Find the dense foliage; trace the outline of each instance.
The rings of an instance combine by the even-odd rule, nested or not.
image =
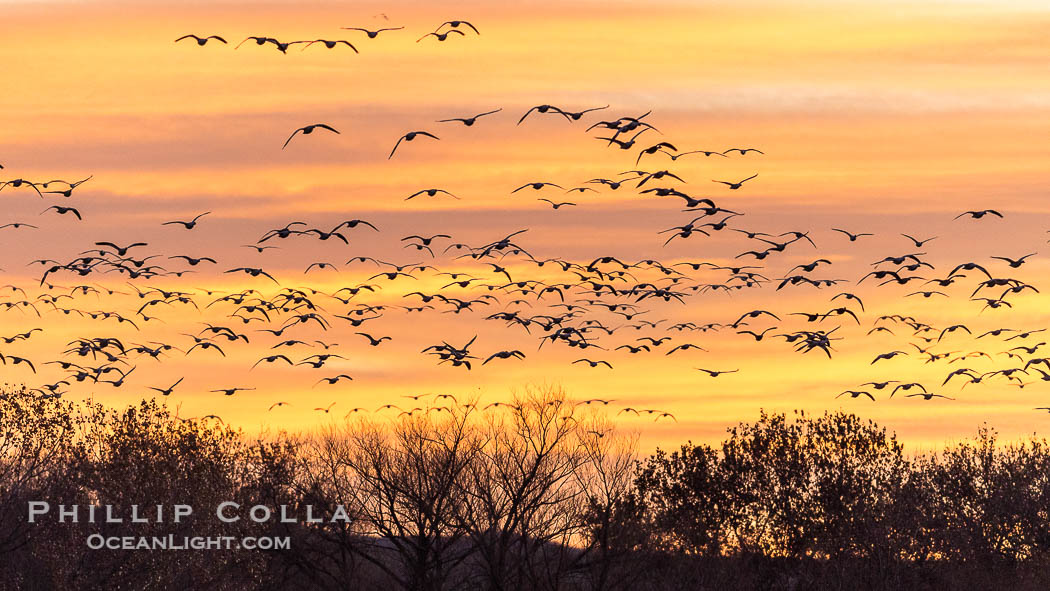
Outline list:
[[[1047,588],[1050,584],[1050,449],[1042,439],[1002,444],[990,428],[937,454],[909,456],[886,430],[848,413],[771,415],[732,428],[720,447],[689,444],[636,461],[634,440],[618,434],[603,415],[572,404],[558,391],[526,392],[501,412],[481,411],[470,405],[378,423],[367,419],[334,423],[314,434],[250,439],[212,419],[183,419],[152,399],[121,410],[13,391],[0,396],[0,573],[0,587],[20,589],[143,588],[450,589],[758,589]],[[40,500],[56,505],[193,505],[195,514],[181,523],[60,523],[53,517],[27,523],[27,503]],[[84,541],[90,536],[278,536],[290,539],[290,548],[278,550],[145,551],[90,549]],[[225,524],[214,518],[214,507],[223,501],[288,508],[301,517],[309,504],[322,523],[241,520]],[[341,505],[349,519],[329,521]]]

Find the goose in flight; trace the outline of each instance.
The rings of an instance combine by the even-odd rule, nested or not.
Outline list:
[[[188,265],[192,266],[196,266],[203,262],[209,262],[213,264],[217,264],[216,260],[210,257],[202,257],[196,258],[184,255],[177,255],[168,257],[170,259],[181,259],[185,260]]]
[[[96,246],[103,246],[112,248],[118,256],[123,257],[127,255],[128,251],[135,247],[144,246],[148,246],[148,244],[143,242],[135,242],[125,247],[121,247],[111,242],[105,241],[95,243]]]
[[[922,384],[918,383],[907,383],[905,384],[901,384],[895,387],[891,393],[890,396],[891,399],[898,390],[907,392],[914,388],[919,388],[923,393],[927,392],[925,388]]]
[[[305,44],[302,50],[303,52],[310,46],[316,43],[323,43],[327,49],[333,49],[340,44],[344,44],[350,48],[356,53],[359,53],[355,46],[346,40],[335,40],[318,39],[311,41],[298,41],[294,43],[303,43]]]
[[[984,210],[968,211],[962,213],[952,219],[958,219],[968,215],[973,219],[977,220],[981,219],[987,215],[994,215],[1000,218],[1004,217],[1001,213],[995,210],[989,209]]]
[[[25,358],[20,357],[11,355],[4,356],[0,353],[0,360],[5,366],[9,360],[15,365],[24,364],[29,367],[34,374],[38,373],[33,363],[29,360]]]
[[[78,181],[70,182],[59,180],[54,180],[43,183],[42,187],[46,189],[50,184],[59,183],[66,184],[66,188],[62,190],[52,190],[44,191],[44,193],[51,194],[59,194],[68,198],[72,196],[72,192],[80,185],[92,179],[94,175],[92,175],[84,179]]]
[[[493,354],[486,358],[482,365],[484,365],[495,359],[508,359],[512,358],[521,359],[525,358],[525,354],[518,350],[511,350],[509,351],[500,351]]]
[[[316,124],[308,125],[297,129],[290,135],[282,147],[282,150],[287,147],[291,140],[299,133],[306,135],[313,133],[315,129],[324,129],[337,134],[341,133],[334,128],[324,123],[318,123]]]
[[[236,388],[228,388],[212,390],[209,392],[216,393],[221,393],[227,396],[233,396],[235,393],[243,391],[251,391],[256,389],[252,388],[234,387]]]
[[[1038,254],[1034,252],[1023,256],[1017,259],[1012,259],[1008,257],[993,256],[989,258],[1003,261],[1008,263],[1011,268],[1018,268],[1029,258]]]
[[[343,227],[350,229],[355,229],[359,225],[363,225],[369,227],[375,231],[379,231],[377,227],[371,223],[365,220],[359,219],[353,219],[344,221],[337,226],[335,230],[339,230]]]
[[[585,358],[576,360],[571,363],[573,364],[584,363],[588,364],[591,368],[595,368],[600,365],[604,365],[610,369],[613,369],[612,365],[608,362],[603,360],[592,360]]]
[[[415,140],[417,136],[422,136],[429,137],[436,140],[441,140],[437,136],[425,131],[411,131],[401,136],[395,145],[387,159],[391,159],[402,141],[409,142]]]
[[[837,228],[832,228],[832,232],[833,231],[839,232],[847,236],[850,242],[856,242],[860,238],[866,236],[875,236],[871,233],[859,233],[855,234],[845,230]]]
[[[545,104],[532,107],[520,118],[517,124],[519,125],[534,111],[541,114],[545,114],[549,112],[553,112],[564,116],[567,120],[571,120],[566,112],[559,108],[552,105]]]
[[[726,374],[739,372],[739,369],[729,370],[710,370],[702,368],[694,368],[694,369],[705,373],[709,375],[710,377],[715,378],[721,375]]]
[[[185,379],[181,378],[173,384],[167,388],[162,389],[154,387],[147,387],[165,396],[170,396],[173,392],[176,387]]]
[[[256,268],[240,267],[241,268],[236,268],[225,271],[224,273],[229,273],[242,272],[254,278],[256,277],[263,276],[267,277],[275,283],[279,283],[274,277],[260,268]]]
[[[651,128],[644,128],[639,131],[627,141],[617,139],[618,131],[613,137],[595,136],[595,139],[606,140],[608,146],[615,144],[622,150],[628,150],[634,147],[638,137],[643,133],[649,130]]]
[[[606,105],[601,107],[585,109],[577,112],[563,111],[563,113],[567,116],[573,121],[577,121],[581,119],[584,114],[591,112],[606,109],[611,105]]]
[[[742,156],[746,155],[749,152],[755,152],[759,154],[764,154],[764,152],[758,149],[752,148],[730,148],[721,153],[721,154],[726,156],[732,152],[738,152]]]
[[[274,38],[264,37],[248,37],[238,45],[235,49],[239,48],[239,46],[249,39],[254,39],[257,45],[264,45],[267,43],[273,43],[278,50],[284,54],[286,54],[287,50],[292,44],[299,43],[304,43],[304,41],[286,42],[282,42]]]
[[[343,30],[348,30],[359,31],[365,33],[369,39],[375,39],[381,33],[387,31],[391,31],[402,30],[405,28],[403,27],[386,28],[382,28],[375,30],[371,30],[363,28],[357,27],[342,27]]]
[[[694,150],[673,154],[664,150],[659,151],[669,156],[672,161],[676,161],[679,158],[687,155],[696,154],[704,154],[707,158],[716,155],[722,157],[726,157],[725,155],[717,151],[705,150]]]
[[[242,247],[255,249],[257,253],[262,254],[265,250],[272,249],[280,249],[276,246],[269,246],[247,245],[241,245]]]
[[[961,271],[968,271],[977,270],[982,272],[991,280],[991,274],[982,266],[973,262],[967,262],[957,265],[949,274],[949,279],[956,275]]]
[[[255,362],[250,369],[253,369],[262,363],[267,363],[271,364],[276,362],[280,360],[286,362],[290,367],[294,363],[286,356],[282,354],[269,355],[271,356],[264,357]]]
[[[907,355],[906,351],[899,350],[895,350],[887,353],[883,353],[876,356],[874,360],[871,362],[871,366],[880,360],[888,360],[893,358],[898,355]]]
[[[165,222],[160,225],[182,225],[185,229],[190,230],[194,229],[201,218],[210,214],[212,212],[208,211],[198,215],[193,218],[189,221],[177,221],[179,220]]]
[[[538,201],[546,202],[552,206],[552,209],[556,210],[563,206],[576,206],[577,204],[573,202],[555,202],[545,198],[539,198]]]
[[[945,399],[950,400],[956,400],[953,398],[938,394],[932,393],[922,393],[909,394],[907,397],[922,397],[924,400],[929,401],[936,397]]]
[[[511,191],[512,194],[527,188],[531,188],[534,190],[538,191],[545,187],[545,186],[549,186],[564,190],[564,187],[554,183],[548,182],[531,182],[523,185]]]
[[[2,190],[9,185],[16,189],[21,187],[24,185],[34,190],[42,199],[43,195],[37,184],[20,178],[7,181],[0,185],[0,190]]]
[[[62,215],[67,214],[73,214],[77,219],[82,221],[82,217],[80,213],[76,208],[54,205],[47,208],[39,215],[42,215],[48,211],[55,210],[58,214]]]
[[[901,236],[908,238],[914,244],[915,248],[920,248],[928,242],[937,239],[937,236],[920,240],[910,235],[904,234],[902,232]]]
[[[186,39],[190,39],[191,38],[195,40],[198,46],[205,46],[209,40],[214,39],[224,44],[228,44],[226,40],[220,36],[216,35],[210,35],[206,37],[201,37],[194,34],[187,34],[175,40],[176,43]]]
[[[336,269],[336,266],[333,264],[325,262],[314,262],[309,264],[303,274],[309,273],[312,269],[316,268],[321,270],[330,269]]]
[[[503,110],[501,108],[494,110],[480,113],[470,117],[460,118],[453,118],[436,121],[439,122],[459,122],[468,127],[473,126],[478,118],[497,113]]]
[[[451,20],[443,23],[435,30],[439,30],[443,27],[447,25],[453,29],[458,29],[462,25],[464,25],[472,30],[477,34],[480,35],[480,32],[474,25],[467,21],[463,20]]]
[[[262,36],[248,36],[235,47],[235,51],[237,49],[246,42],[250,40],[254,41],[257,46],[262,46],[268,43],[274,43],[277,48],[283,53],[286,51],[290,44],[291,43],[283,43],[273,38]]]
[[[730,190],[736,190],[740,189],[745,182],[752,179],[757,177],[759,175],[757,173],[738,182],[731,182],[716,180],[711,181],[714,182],[727,185]]]
[[[440,42],[446,41],[450,33],[456,33],[462,36],[465,36],[465,33],[457,29],[452,29],[443,33],[435,32],[431,32],[426,34],[418,39],[417,42],[418,43],[430,36],[434,37]]]
[[[779,317],[771,312],[764,310],[754,310],[743,314],[733,323],[728,326],[735,328],[739,328],[741,322],[748,318],[757,318],[763,315],[767,315],[779,321],[782,321]]]
[[[678,160],[676,156],[667,150],[677,151],[677,148],[672,144],[668,142],[659,142],[641,151],[636,159],[636,166],[639,165],[641,157],[648,154],[649,155],[659,152],[663,152],[672,156],[672,161]]]
[[[948,327],[942,330],[937,339],[937,342],[940,342],[946,334],[953,333],[958,330],[962,330],[967,333],[973,335],[969,328],[964,325],[960,324],[956,324]]]
[[[875,400],[874,396],[870,392],[864,391],[846,390],[836,396],[835,398],[838,398],[844,395],[850,395],[850,397],[855,399],[861,396],[866,396],[874,402]]]
[[[365,337],[369,342],[370,346],[376,347],[380,345],[384,340],[392,340],[392,337],[388,336],[384,336],[376,338],[367,333],[361,332],[355,332],[355,334]]]
[[[315,386],[320,384],[323,382],[329,385],[333,385],[337,383],[342,380],[354,381],[352,377],[346,374],[340,374],[335,376],[322,378],[317,382],[316,381]]]
[[[691,343],[685,343],[675,347],[668,351],[665,355],[670,355],[678,351],[683,351],[693,349],[701,351],[707,351],[707,349]]]
[[[767,333],[772,330],[774,330],[778,327],[770,327],[758,333],[748,330],[737,331],[737,334],[747,334],[753,337],[756,342],[761,342]]]
[[[447,195],[456,199],[461,199],[453,194],[443,189],[431,188],[418,191],[409,196],[404,199],[406,200],[410,200],[414,198],[423,194],[426,194],[426,196],[433,197],[437,195],[437,193],[442,193]]]
[[[431,246],[434,240],[440,238],[444,238],[451,239],[451,236],[446,234],[435,234],[427,237],[418,235],[413,235],[407,236],[401,239],[401,241],[405,241],[414,239],[419,240],[422,245],[427,246]]]

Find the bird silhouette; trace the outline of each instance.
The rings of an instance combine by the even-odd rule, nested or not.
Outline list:
[[[733,190],[737,190],[741,188],[744,183],[749,180],[756,178],[759,174],[756,174],[737,182],[731,182],[716,180],[711,181],[713,182],[727,185],[729,189]]]
[[[402,141],[409,142],[414,141],[419,136],[428,137],[437,140],[441,139],[436,136],[426,131],[413,131],[405,134],[400,137],[391,151],[387,159],[391,159]]]
[[[729,370],[712,370],[701,368],[693,368],[696,370],[703,372],[707,374],[712,378],[716,378],[722,375],[731,373],[735,373],[739,372],[739,369]]]
[[[967,211],[958,215],[953,219],[958,219],[967,216],[977,220],[981,219],[987,215],[993,215],[1002,218],[1004,217],[1001,213],[995,210],[989,209],[984,210]]]
[[[300,133],[305,136],[313,133],[317,129],[322,129],[327,130],[336,134],[340,134],[340,132],[334,128],[324,123],[317,123],[298,128],[292,132],[283,145],[282,150],[286,148],[287,146],[296,135]]]
[[[433,36],[440,42],[446,41],[450,33],[455,33],[461,36],[466,36],[461,30],[453,29],[445,32],[430,32],[417,39],[417,43],[418,43],[429,37]]]
[[[461,26],[465,26],[473,31],[480,36],[480,32],[474,25],[467,21],[463,20],[449,20],[451,21],[446,21],[436,28],[439,30],[447,25],[453,29],[457,29]]]
[[[503,110],[501,108],[480,113],[469,117],[461,118],[454,118],[438,120],[437,122],[461,122],[464,126],[469,127],[473,126],[479,118],[485,116],[497,113]]]
[[[193,218],[189,221],[173,221],[163,222],[162,225],[182,225],[185,229],[190,230],[194,229],[201,218],[210,214],[210,211],[199,214]]]
[[[373,39],[377,38],[379,34],[385,31],[391,31],[402,30],[405,28],[403,27],[383,28],[372,30],[356,27],[342,27],[343,30],[350,30],[364,32],[369,39]]]
[[[326,49],[333,49],[342,44],[347,46],[355,53],[359,53],[356,47],[348,41],[344,40],[335,40],[318,39],[310,41],[299,41],[293,43],[303,43],[305,47],[300,51],[304,51],[309,47],[317,43],[322,43]]]
[[[211,35],[203,37],[193,34],[187,34],[180,37],[175,40],[176,43],[186,39],[194,39],[198,46],[205,46],[209,40],[214,39],[226,45],[227,41],[223,38],[217,35]]]

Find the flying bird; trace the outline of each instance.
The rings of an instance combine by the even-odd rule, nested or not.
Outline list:
[[[447,25],[453,29],[458,29],[462,25],[464,25],[472,30],[477,34],[480,35],[480,32],[474,25],[467,21],[463,20],[451,20],[443,23],[435,30],[439,30],[443,27]]]
[[[993,259],[1001,260],[1008,263],[1011,268],[1018,268],[1029,258],[1038,254],[1034,252],[1023,256],[1017,259],[1012,259],[1008,257],[994,256],[990,257]]]
[[[209,40],[214,39],[226,45],[227,41],[223,38],[217,35],[211,35],[203,37],[193,34],[187,34],[175,40],[176,43],[183,40],[191,38],[195,40],[198,46],[205,46]]]
[[[80,213],[76,208],[54,205],[44,210],[41,214],[42,215],[48,211],[55,210],[58,214],[62,215],[67,214],[72,214],[79,220],[83,219]]]
[[[340,44],[344,44],[350,48],[356,53],[359,53],[356,47],[348,41],[344,40],[335,40],[317,39],[309,42],[303,41],[298,41],[293,43],[304,43],[303,52],[310,46],[316,43],[322,43],[328,49],[333,49]]]
[[[409,142],[415,140],[417,136],[422,136],[429,137],[436,140],[441,140],[437,136],[425,131],[412,131],[401,136],[395,145],[387,159],[391,159],[402,141]]]
[[[474,115],[470,117],[460,118],[453,118],[436,121],[438,122],[459,122],[468,127],[473,126],[478,118],[500,112],[502,108],[485,112]]]
[[[1005,217],[1002,214],[995,210],[989,209],[984,210],[967,211],[958,215],[953,219],[958,219],[968,215],[973,219],[981,219],[987,215],[993,215],[1001,218]]]
[[[403,27],[386,28],[382,28],[375,30],[371,30],[363,28],[357,27],[342,27],[343,30],[350,30],[364,32],[369,39],[374,39],[381,33],[387,31],[391,31],[402,30],[405,28]]]
[[[161,225],[182,225],[185,229],[190,230],[194,229],[201,218],[212,213],[209,211],[200,214],[196,216],[189,221],[170,221],[162,223]]]
[[[739,369],[729,370],[710,370],[702,368],[694,368],[694,369],[705,373],[709,375],[710,377],[715,378],[719,376],[724,374],[735,373],[739,371]]]
[[[282,151],[297,134],[301,133],[304,135],[309,135],[313,133],[315,129],[322,129],[327,130],[336,134],[340,134],[340,132],[334,128],[324,123],[317,123],[298,128],[290,135],[282,147]]]
[[[600,365],[604,365],[610,369],[612,369],[612,365],[608,362],[603,360],[593,360],[582,358],[583,359],[578,359],[572,362],[572,364],[584,363],[588,365],[592,368],[596,368]]]
[[[417,40],[417,44],[428,37],[433,36],[440,42],[446,41],[450,33],[456,33],[462,36],[465,36],[465,33],[457,29],[453,29],[445,32],[431,32],[426,34],[418,39]]]
[[[915,248],[920,248],[930,241],[935,240],[937,236],[920,240],[910,235],[904,234],[900,235],[907,238],[914,244]]]
[[[712,180],[712,182],[723,184],[727,185],[731,190],[735,190],[740,189],[745,182],[752,179],[757,177],[759,175],[756,174],[737,182],[731,182],[716,180]]]
[[[833,231],[839,232],[847,236],[850,242],[855,242],[860,238],[866,236],[874,236],[874,234],[868,233],[859,233],[855,234],[845,230],[837,228],[832,228],[832,232]]]

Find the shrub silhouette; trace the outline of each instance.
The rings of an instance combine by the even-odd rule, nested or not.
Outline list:
[[[851,414],[760,414],[756,421],[733,426],[719,446],[685,444],[675,451],[659,450],[638,461],[635,438],[620,434],[600,411],[571,403],[559,389],[527,389],[497,411],[482,411],[470,400],[440,410],[391,418],[336,422],[306,435],[274,434],[250,438],[214,420],[183,419],[152,399],[121,410],[40,397],[18,388],[0,397],[0,589],[140,588],[493,590],[738,589],[949,589],[1046,589],[1050,582],[1050,449],[1042,438],[1002,444],[991,427],[937,453],[909,455],[887,430]],[[181,523],[59,523],[52,517],[28,524],[27,503],[37,500],[69,505],[192,505],[195,515]],[[90,534],[113,536],[278,536],[290,539],[290,548],[277,550],[141,551],[88,549],[85,542]],[[213,509],[222,501],[281,507],[302,518],[308,505],[321,522],[218,522]],[[342,506],[346,519],[330,520]]]

